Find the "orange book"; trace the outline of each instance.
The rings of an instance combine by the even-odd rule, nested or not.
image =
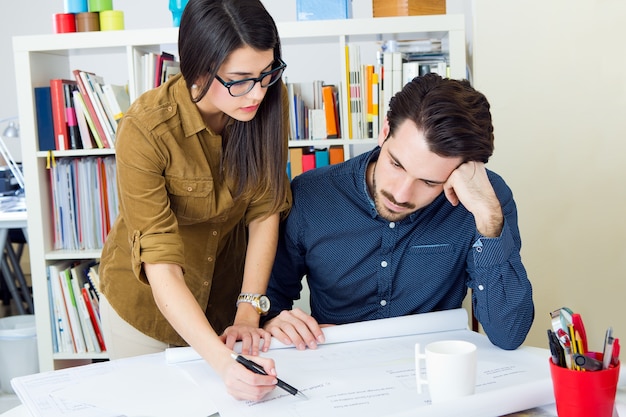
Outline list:
[[[328,85],[322,86],[323,103],[325,115],[326,123],[327,138],[336,138],[340,137],[339,132],[338,107],[337,106],[334,86]]]
[[[331,165],[343,162],[344,160],[344,150],[342,145],[331,145],[329,151],[329,160]]]

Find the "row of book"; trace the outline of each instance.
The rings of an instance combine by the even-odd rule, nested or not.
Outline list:
[[[130,105],[130,99],[126,86],[105,83],[103,77],[93,73],[76,69],[72,71],[75,79],[51,79],[48,86],[36,87],[34,93],[36,108],[39,151],[103,148],[114,148],[115,138],[118,122]]]
[[[55,353],[97,353],[107,351],[102,331],[99,308],[98,277],[98,263],[92,259],[83,261],[59,261],[48,266],[47,277],[51,323],[53,348]]]
[[[115,164],[115,157],[111,155],[102,157],[93,156],[77,158],[58,158],[49,170],[53,212],[52,219],[55,250],[68,250],[101,249],[104,243],[112,225],[118,214],[118,201]]]
[[[37,128],[40,151],[104,148],[114,148],[118,122],[130,106],[130,95],[127,85],[106,83],[103,77],[92,72],[76,69],[72,71],[73,79],[58,78],[50,80],[49,86],[36,87],[34,93],[37,117]],[[180,71],[179,63],[171,53],[145,53],[136,59],[136,97],[148,90],[159,86],[171,76]]]
[[[413,41],[396,42],[392,48],[383,43],[377,55],[375,64],[362,64],[360,46],[353,44],[346,45],[346,88],[348,111],[348,119],[347,123],[348,135],[351,139],[370,138],[376,138],[387,111],[390,99],[407,83],[415,77],[431,72],[435,72],[445,77],[448,76],[448,58],[446,53],[442,51],[440,40],[417,40]]]
[[[135,83],[136,89],[135,93],[136,97],[147,91],[159,86],[172,76],[180,72],[180,63],[173,54],[164,51],[159,53],[155,52],[148,52],[136,55],[135,60]]]
[[[339,163],[344,161],[344,149],[342,145],[332,145],[328,148],[319,149],[312,147],[293,147],[289,149],[289,159],[287,167],[287,172],[290,179],[302,173],[315,168]]]
[[[286,82],[289,96],[290,132],[290,140],[341,138],[341,132],[338,90],[335,85],[328,85],[319,79],[310,83],[298,83]]]

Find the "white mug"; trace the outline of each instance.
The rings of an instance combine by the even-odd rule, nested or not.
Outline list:
[[[422,385],[428,384],[430,396],[432,403],[437,403],[450,399],[474,394],[476,382],[477,345],[461,340],[445,340],[429,343],[425,348],[425,354],[421,354],[419,342],[415,346],[416,372],[418,394],[422,394]],[[420,360],[425,359],[427,380],[422,379],[420,371]]]

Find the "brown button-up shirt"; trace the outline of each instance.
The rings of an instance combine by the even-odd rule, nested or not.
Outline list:
[[[206,127],[196,105],[192,102],[184,79],[178,75],[159,88],[145,94],[136,100],[119,124],[116,145],[116,160],[120,211],[102,251],[100,270],[101,290],[111,305],[122,318],[142,332],[154,338],[173,345],[186,344],[158,310],[142,266],[143,263],[173,263],[183,267],[186,283],[218,334],[233,322],[236,309],[236,299],[241,289],[246,246],[246,225],[269,212],[271,205],[271,195],[254,196],[249,200],[233,200],[228,181],[221,175],[222,137]],[[288,98],[283,91],[284,123],[288,123]],[[280,210],[289,210],[291,193]]]

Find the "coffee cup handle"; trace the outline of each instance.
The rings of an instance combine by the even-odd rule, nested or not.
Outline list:
[[[428,383],[427,379],[423,379],[420,372],[421,366],[421,361],[426,359],[426,355],[421,353],[420,348],[420,344],[416,342],[415,346],[416,372],[416,376],[417,390],[418,394],[422,394],[422,386]]]

